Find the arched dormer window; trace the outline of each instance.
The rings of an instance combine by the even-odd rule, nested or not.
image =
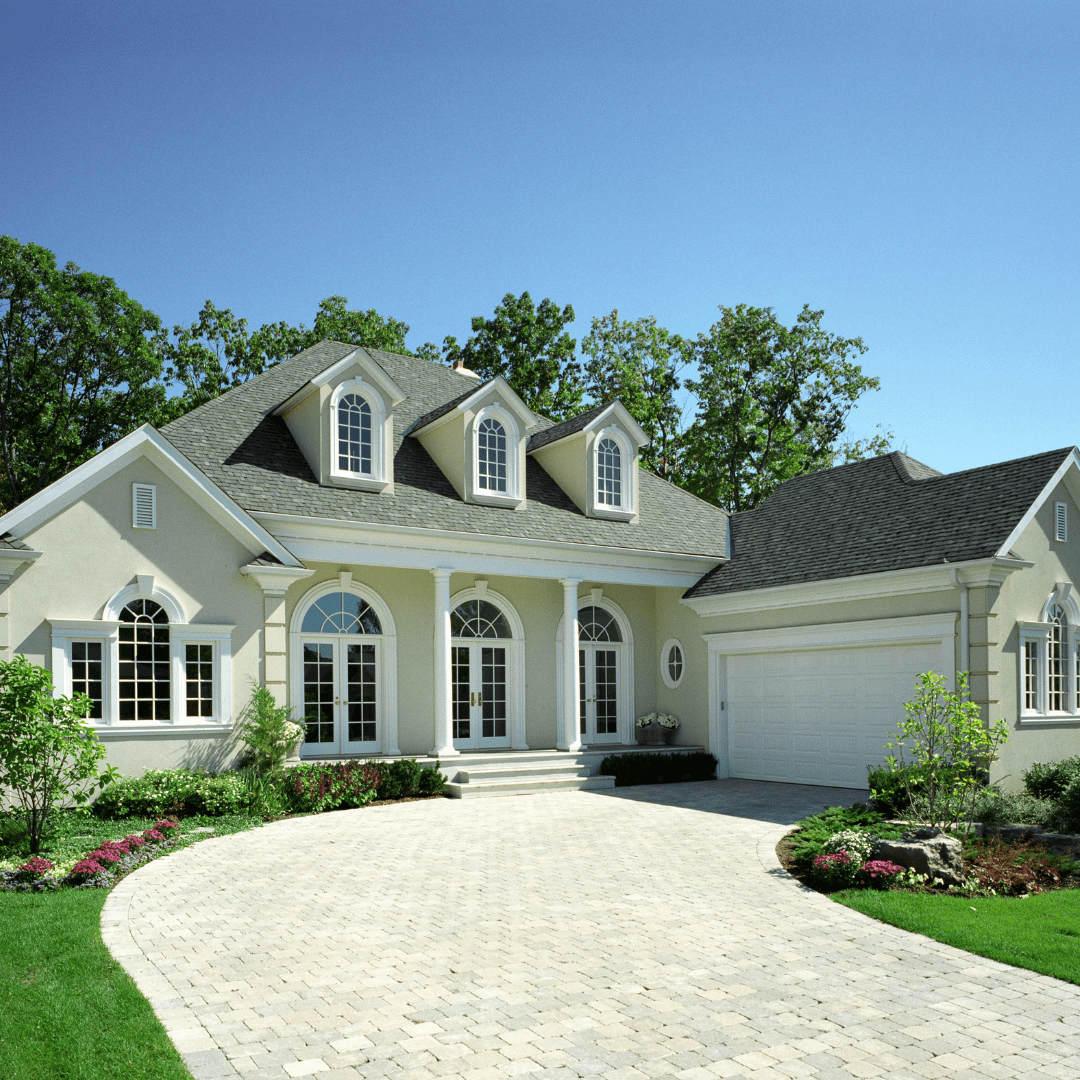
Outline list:
[[[388,462],[392,452],[392,423],[380,395],[372,386],[358,378],[344,383],[337,387],[330,398],[329,439],[330,476],[334,483],[370,490],[380,491],[389,486]]]
[[[471,444],[472,457],[471,478],[471,497],[478,502],[504,506],[518,506],[522,497],[522,460],[521,435],[513,416],[499,404],[492,404],[480,411],[473,420]]]
[[[1019,622],[1020,704],[1021,719],[1074,719],[1080,712],[1080,612],[1069,583],[1061,583],[1045,603],[1039,622]]]
[[[341,397],[337,405],[338,449],[338,468],[344,472],[370,476],[372,468],[372,426],[371,409],[368,401],[356,393],[348,393]]]
[[[590,464],[590,510],[594,516],[628,520],[636,515],[636,455],[633,447],[623,431],[616,425],[598,431],[592,443]]]

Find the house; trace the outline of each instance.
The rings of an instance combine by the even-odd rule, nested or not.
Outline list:
[[[223,768],[238,754],[233,725],[255,682],[267,685],[307,728],[304,757],[467,754],[557,749],[573,755],[633,743],[635,716],[658,708],[681,717],[680,743],[707,747],[720,759],[719,775],[860,788],[922,672],[970,670],[974,697],[991,719],[1006,718],[1012,733],[994,773],[1015,779],[1027,763],[1080,753],[1080,609],[1071,583],[1080,580],[1076,532],[1080,459],[1073,448],[944,476],[899,452],[790,480],[758,509],[732,517],[637,467],[645,435],[618,401],[557,425],[532,413],[505,382],[415,359],[326,340],[163,428],[141,427],[0,519],[0,656],[22,653],[52,669],[58,691],[90,694],[92,722],[121,773],[184,764]]]

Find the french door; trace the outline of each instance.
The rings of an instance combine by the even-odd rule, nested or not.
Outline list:
[[[580,732],[586,742],[618,742],[619,690],[619,671],[620,649],[612,644],[588,643],[579,648],[579,702]]]
[[[301,644],[302,655],[303,705],[306,737],[300,753],[305,757],[378,752],[379,745],[379,706],[377,689],[378,655],[379,642],[338,637],[332,640],[303,640]]]
[[[451,663],[454,748],[461,749],[510,746],[507,699],[508,675],[508,648],[504,645],[489,645],[478,643],[452,645]]]

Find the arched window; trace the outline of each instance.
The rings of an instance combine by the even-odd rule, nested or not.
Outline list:
[[[1048,614],[1050,625],[1047,642],[1047,673],[1048,709],[1052,712],[1064,711],[1066,696],[1066,670],[1065,653],[1067,636],[1065,611],[1055,603]]]
[[[1019,667],[1021,716],[1069,719],[1073,721],[1080,710],[1080,611],[1069,584],[1063,583],[1058,586],[1044,605],[1040,622],[1019,622]]]
[[[487,417],[480,421],[477,431],[477,453],[478,487],[483,490],[501,493],[507,492],[507,471],[508,451],[506,430],[500,422],[492,417]]]
[[[460,638],[513,638],[509,623],[500,609],[488,601],[480,599],[472,599],[458,606],[451,614],[451,635]]]
[[[604,608],[596,606],[580,607],[579,614],[579,641],[586,642],[622,642],[622,636],[619,626],[614,616]]]
[[[301,633],[330,634],[364,634],[381,635],[382,629],[378,616],[367,602],[354,593],[341,591],[328,593],[314,601],[304,616],[301,627]]]
[[[170,670],[170,634],[168,613],[151,599],[137,599],[127,604],[119,614],[118,652],[119,660],[119,720],[169,721],[170,717],[171,685]]]
[[[618,443],[610,437],[604,437],[599,440],[597,451],[597,501],[600,506],[621,507],[623,482],[622,469],[622,454]]]
[[[366,475],[372,474],[372,417],[370,405],[361,395],[348,393],[342,396],[337,405],[338,443],[338,467],[341,471]]]

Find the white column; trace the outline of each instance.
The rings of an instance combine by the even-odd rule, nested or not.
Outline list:
[[[563,728],[557,743],[557,749],[576,752],[581,749],[579,712],[580,704],[579,674],[578,593],[579,580],[560,579],[563,589],[564,613],[563,648],[563,706],[562,710]]]
[[[453,733],[451,675],[450,590],[450,569],[435,568],[430,571],[435,579],[434,636],[434,753],[441,758],[458,754],[453,745]]]

